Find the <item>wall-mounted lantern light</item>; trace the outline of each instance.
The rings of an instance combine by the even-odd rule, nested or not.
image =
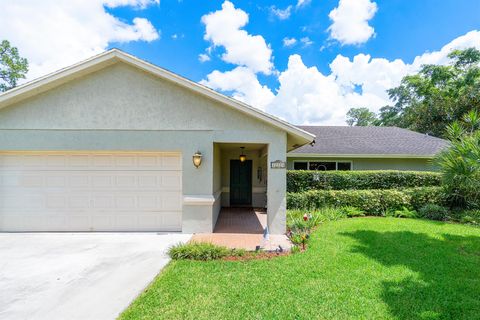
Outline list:
[[[198,150],[193,156],[192,158],[194,166],[197,168],[201,165],[202,161],[202,155]]]
[[[246,160],[246,155],[244,153],[244,148],[246,147],[240,147],[242,151],[241,152],[241,153],[239,157],[240,162],[245,162]]]

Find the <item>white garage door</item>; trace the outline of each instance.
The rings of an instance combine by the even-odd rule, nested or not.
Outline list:
[[[33,153],[0,153],[0,231],[181,231],[182,185],[181,156],[176,153],[106,153],[86,152],[58,153],[37,152]]]

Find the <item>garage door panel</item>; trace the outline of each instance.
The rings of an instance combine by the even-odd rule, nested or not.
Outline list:
[[[46,158],[46,163],[47,167],[65,167],[67,164],[67,157],[64,156],[66,155],[47,155]]]
[[[43,153],[35,154],[17,154],[5,153],[0,156],[0,165],[4,168],[11,170],[19,169],[24,170],[88,170],[93,167],[96,169],[104,169],[113,170],[117,169],[142,171],[142,170],[165,171],[181,171],[181,158],[180,154],[164,153],[138,154],[127,153],[103,154],[89,153],[47,154]]]
[[[12,172],[0,174],[0,189],[3,187],[39,188],[80,188],[109,189],[113,188],[136,189],[143,190],[147,188],[166,190],[181,190],[182,186],[181,176],[181,172],[175,172],[171,173],[166,171],[160,172],[111,171],[106,172],[86,171],[80,173],[73,171],[45,171],[32,172],[10,171]]]
[[[181,215],[176,214],[176,212],[168,212],[162,215],[158,215],[161,220],[161,225],[164,225],[167,229],[170,228],[174,229],[181,225]]]
[[[38,226],[42,228],[37,231],[39,231],[46,230],[44,229],[51,230],[67,230],[68,232],[67,223],[67,219],[68,218],[63,215],[59,214],[57,215],[53,215],[47,216],[44,220],[44,225]]]
[[[92,224],[91,217],[87,215],[75,213],[73,213],[67,217],[67,227],[69,231],[72,231],[77,229],[87,231],[91,231],[93,227]]]
[[[181,170],[181,163],[180,156],[178,155],[172,156],[174,155],[170,156],[162,157],[161,160],[162,167],[166,170]]]
[[[50,194],[46,196],[46,205],[47,209],[51,209],[49,211],[52,209],[55,210],[64,210],[68,209],[68,200],[66,196],[53,194]]]
[[[117,196],[115,199],[115,208],[119,210],[133,210],[137,209],[137,199],[135,196],[129,195],[126,195],[122,196]]]
[[[68,179],[69,178],[64,175],[54,174],[49,174],[45,179],[45,187],[50,188],[64,188],[68,186]]]
[[[12,212],[21,211],[19,212],[25,211],[40,210],[45,207],[45,197],[41,195],[32,194],[20,195],[22,194],[15,195],[17,194],[6,194],[2,192],[1,208]]]
[[[69,210],[88,209],[91,207],[90,194],[86,193],[82,193],[78,192],[80,193],[75,193],[68,196],[68,208]]]
[[[128,175],[129,174],[121,174],[120,172],[120,174],[114,177],[114,184],[116,187],[127,188],[132,188],[133,186],[137,186],[137,182],[142,177],[138,177],[132,174]],[[155,183],[151,186],[155,187]],[[155,180],[155,178],[152,179]]]
[[[83,153],[53,154],[41,153],[35,154],[0,154],[0,230],[14,231],[181,231],[182,185],[181,158],[179,154],[165,153],[137,154],[127,153],[95,154]]]
[[[88,175],[84,174],[72,173],[72,174],[68,176],[68,182],[70,187],[73,188],[90,187],[90,178]]]

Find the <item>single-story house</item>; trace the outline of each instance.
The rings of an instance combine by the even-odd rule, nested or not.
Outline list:
[[[435,170],[432,161],[435,155],[448,146],[448,141],[431,136],[396,127],[359,127],[337,126],[297,126],[300,128],[317,136],[315,144],[308,144],[287,153],[288,169],[305,170],[409,170],[428,171]]]
[[[242,206],[267,207],[267,224],[270,234],[284,234],[286,219],[286,152],[313,142],[314,135],[279,119],[135,57],[114,49],[72,66],[17,87],[0,95],[0,231],[155,231],[212,232],[222,206]]]

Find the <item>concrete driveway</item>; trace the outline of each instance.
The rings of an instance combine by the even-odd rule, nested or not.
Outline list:
[[[38,233],[34,234],[16,233],[0,233],[0,319],[115,319],[153,279],[169,260],[165,253],[168,247],[179,242],[186,242],[191,235],[179,234],[132,233]]]

